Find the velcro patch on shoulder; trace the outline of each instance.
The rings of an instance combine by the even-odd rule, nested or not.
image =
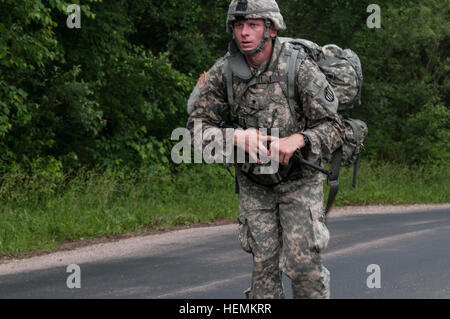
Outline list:
[[[318,96],[323,89],[323,88],[327,86],[325,74],[324,76],[322,72],[317,72],[314,74],[312,74],[312,78],[307,84],[307,89],[309,93],[315,96]]]

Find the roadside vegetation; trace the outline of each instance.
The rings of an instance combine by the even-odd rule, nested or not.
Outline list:
[[[238,198],[234,191],[234,180],[224,167],[219,165],[192,165],[177,166],[176,172],[164,166],[160,166],[132,171],[126,174],[114,174],[98,170],[78,171],[76,175],[69,176],[61,175],[57,178],[39,175],[27,175],[17,171],[3,176],[0,181],[0,256],[20,255],[30,251],[49,250],[68,242],[100,237],[112,237],[128,233],[145,234],[157,230],[169,230],[176,226],[187,226],[195,223],[215,221],[219,219],[237,220]],[[357,188],[352,188],[352,168],[344,168],[341,173],[340,188],[335,205],[402,204],[450,202],[450,195],[448,184],[450,177],[449,170],[436,167],[431,169],[415,168],[393,164],[376,164],[363,160],[360,167]]]

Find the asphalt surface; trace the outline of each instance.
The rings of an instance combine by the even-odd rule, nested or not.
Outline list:
[[[10,264],[0,264],[0,298],[117,298],[210,299],[214,298],[235,299],[243,298],[242,292],[250,286],[251,256],[240,249],[237,239],[237,225],[232,225],[184,230],[171,234],[152,236],[141,240],[139,248],[135,250],[128,247],[126,242],[103,245],[111,254],[103,258],[96,252],[88,257],[77,257],[76,252],[68,253],[72,259],[53,257],[54,261],[46,265],[33,266],[30,270],[24,270],[23,264],[33,264],[33,260],[25,260]],[[450,208],[428,211],[419,211],[404,213],[370,214],[330,218],[327,224],[331,235],[329,246],[323,253],[324,264],[331,271],[331,298],[346,298],[378,299],[383,298],[450,298]],[[66,270],[69,263],[76,263],[80,268],[79,282],[82,288],[67,288],[68,277],[75,274]],[[283,278],[287,298],[292,297],[288,278]],[[379,284],[380,288],[368,288],[368,282]],[[373,270],[369,265],[377,265],[379,272]]]

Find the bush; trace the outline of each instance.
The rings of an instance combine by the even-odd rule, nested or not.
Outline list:
[[[65,169],[96,166],[117,167],[135,167],[145,162],[168,162],[167,141],[173,128],[185,125],[185,104],[193,82],[171,66],[168,53],[153,53],[138,44],[131,43],[128,38],[135,30],[131,14],[140,6],[125,1],[104,3],[92,0],[89,5],[81,5],[83,17],[81,29],[70,29],[66,27],[67,3],[59,1],[22,1],[18,3],[4,0],[0,2],[2,36],[0,42],[1,69],[0,74],[0,170],[6,172],[18,163],[29,170],[37,159],[52,158],[63,163]]]
[[[408,137],[403,145],[405,154],[410,157],[408,161],[424,165],[431,163],[439,165],[448,165],[450,162],[450,109],[441,103],[433,104],[431,103],[424,106],[423,110],[409,117],[406,122],[404,135]]]

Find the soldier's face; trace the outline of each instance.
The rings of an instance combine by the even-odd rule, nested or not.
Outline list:
[[[264,28],[265,30],[264,20],[260,19],[251,19],[247,20],[239,20],[234,23],[234,32],[235,38],[241,50],[248,51],[256,49],[262,40],[264,35]]]

